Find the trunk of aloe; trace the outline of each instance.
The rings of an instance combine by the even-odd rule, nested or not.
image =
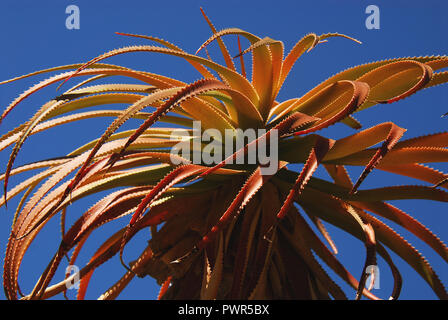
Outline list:
[[[287,194],[281,194],[273,183],[264,184],[263,188],[220,235],[199,255],[193,255],[178,263],[171,262],[191,250],[205,232],[215,225],[223,211],[230,203],[242,180],[237,178],[230,183],[216,190],[207,203],[199,207],[196,212],[168,222],[154,235],[150,245],[156,256],[147,264],[144,274],[155,277],[161,285],[169,275],[173,276],[170,286],[163,299],[281,299],[328,299],[327,292],[304,261],[300,254],[301,235],[297,232],[297,212],[292,209],[278,225],[276,216]]]

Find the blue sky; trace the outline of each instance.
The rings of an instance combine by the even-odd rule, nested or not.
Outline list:
[[[262,37],[268,36],[284,42],[287,51],[304,35],[310,32],[321,33],[336,32],[348,34],[362,41],[362,45],[343,39],[331,39],[303,57],[294,68],[279,96],[279,101],[299,96],[333,74],[354,65],[393,57],[448,54],[448,40],[446,35],[448,3],[442,0],[410,1],[355,0],[351,1],[322,0],[306,1],[235,1],[136,1],[58,1],[4,0],[0,5],[0,27],[2,38],[0,54],[0,80],[58,65],[83,62],[111,49],[146,42],[115,35],[115,31],[151,35],[168,40],[193,53],[211,34],[198,8],[203,7],[218,29],[238,27]],[[439,117],[448,110],[448,91],[446,85],[426,90],[397,103],[377,106],[356,115],[366,128],[381,122],[391,121],[407,129],[406,138],[446,130],[448,119]],[[91,120],[34,136],[27,140],[16,161],[16,165],[64,154],[101,134],[112,119],[97,122]],[[34,242],[25,258],[19,280],[24,292],[29,292],[56,249],[60,238],[58,221],[55,217]],[[178,78],[184,81],[194,81],[200,77],[188,64],[178,58],[146,53],[136,53],[116,57],[105,61]],[[447,227],[446,204],[419,200],[393,203],[420,220],[443,239],[447,239]],[[356,277],[360,274],[364,257],[363,243],[329,226],[339,250],[339,257]],[[29,118],[46,100],[56,94],[54,86],[44,90],[19,106],[0,127],[1,135]],[[393,255],[404,277],[402,299],[436,298],[427,284],[401,259]],[[125,272],[117,259],[112,259],[95,273],[86,298],[95,299]],[[149,278],[134,280],[119,298],[128,299],[155,299],[159,287]],[[399,231],[432,263],[445,285],[448,284],[447,264],[423,243],[397,227]],[[4,108],[20,93],[44,77],[38,77],[0,86],[0,107]],[[362,188],[419,183],[411,180],[374,171],[363,184]],[[0,208],[0,255],[3,256],[16,201],[11,201],[7,210]],[[80,30],[69,30],[65,27],[66,7],[73,4],[80,8]],[[378,5],[380,12],[380,30],[368,30],[365,25],[367,5]],[[380,269],[380,288],[375,294],[387,298],[391,288],[391,277],[387,268]],[[142,232],[130,245],[126,252],[126,260],[133,260],[144,246],[146,234]],[[90,197],[69,208],[70,222],[95,200]],[[94,235],[83,254],[85,262],[100,243],[102,235]],[[327,131],[329,137],[338,138],[351,134],[350,129],[338,125]],[[110,234],[126,221],[122,220],[104,228],[104,234]],[[235,37],[227,37],[226,42],[232,53],[237,54]],[[11,148],[0,153],[0,166],[5,167]],[[435,164],[437,168],[448,172],[447,164]],[[359,167],[350,171],[355,179],[361,171]],[[12,179],[11,186],[20,180]],[[2,291],[0,298],[5,299]]]

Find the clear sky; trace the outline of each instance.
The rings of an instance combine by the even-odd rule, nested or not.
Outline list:
[[[203,7],[218,29],[238,27],[262,37],[268,36],[284,42],[287,51],[304,35],[310,32],[321,33],[336,32],[348,34],[362,41],[362,45],[343,39],[331,39],[303,57],[295,67],[279,96],[279,101],[299,96],[336,72],[361,63],[395,57],[448,54],[447,21],[448,2],[444,0],[407,1],[401,0],[355,0],[271,1],[261,0],[253,1],[229,0],[149,1],[61,0],[55,1],[3,0],[0,5],[0,80],[58,65],[84,62],[108,50],[132,44],[145,44],[143,40],[124,38],[113,33],[120,32],[152,35],[171,41],[192,54],[211,34],[198,9]],[[447,130],[448,118],[440,118],[448,109],[448,89],[446,85],[426,90],[395,104],[378,106],[355,115],[366,128],[381,122],[391,121],[407,129],[406,138]],[[27,140],[16,161],[16,165],[65,154],[101,134],[112,119],[97,122],[90,120],[37,135]],[[36,239],[25,257],[19,280],[24,292],[29,292],[43,269],[53,255],[60,240],[58,221],[56,216]],[[178,78],[184,81],[192,81],[200,78],[188,64],[179,58],[167,57],[149,53],[135,53],[112,58],[105,61]],[[446,204],[419,200],[415,201],[397,201],[393,203],[413,215],[446,241],[448,237]],[[364,259],[363,243],[329,226],[339,250],[339,257],[356,277],[360,274]],[[404,279],[401,299],[436,298],[428,285],[401,259],[393,255]],[[0,127],[0,135],[26,120],[45,102],[56,94],[55,87],[50,87],[19,106]],[[113,259],[96,271],[86,297],[94,300],[125,272],[117,259]],[[159,287],[149,278],[135,279],[119,298],[128,299],[155,299]],[[448,284],[448,265],[425,244],[396,227],[432,263],[445,285]],[[0,86],[0,106],[3,110],[16,96],[44,77],[38,77]],[[374,171],[363,184],[362,188],[404,184],[415,184],[419,182]],[[0,254],[3,258],[16,201],[12,200],[7,209],[0,209]],[[380,260],[380,289],[373,292],[381,297],[388,298],[393,283],[389,271]],[[380,10],[380,30],[368,30],[364,22],[368,16],[365,12],[367,5],[377,5]],[[73,4],[80,8],[80,30],[66,29],[66,7]],[[130,262],[144,248],[146,233],[142,232],[126,249],[125,259]],[[93,203],[93,197],[71,206],[68,212],[70,222]],[[100,243],[101,236],[95,236],[89,241],[80,263],[84,263]],[[326,132],[328,137],[338,138],[351,134],[350,128],[339,125]],[[226,37],[226,42],[232,53],[237,54],[236,37]],[[128,220],[120,221],[104,228],[104,234],[109,234]],[[6,167],[10,148],[0,153],[0,166]],[[437,168],[448,172],[447,164],[434,164]],[[361,168],[351,170],[354,179],[359,175]],[[12,179],[11,187],[20,180]],[[69,297],[74,297],[74,292],[69,292]],[[350,298],[355,295],[347,291]],[[0,298],[5,299],[2,291]]]

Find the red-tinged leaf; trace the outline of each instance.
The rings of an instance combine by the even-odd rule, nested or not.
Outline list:
[[[207,168],[203,166],[190,164],[179,166],[161,180],[145,197],[141,202],[129,223],[129,227],[132,227],[141,217],[144,211],[152,202],[157,200],[164,192],[172,186],[191,176],[202,172],[206,170]]]
[[[432,187],[435,188],[442,186],[448,182],[448,178],[446,178],[442,180],[437,183]]]
[[[360,176],[350,192],[352,194],[356,192],[360,185],[367,176],[378,164],[381,160],[395,145],[402,136],[406,130],[397,126],[392,126],[392,127],[387,137],[382,145],[371,159]]]
[[[265,118],[269,117],[269,112],[272,107],[274,100],[277,95],[280,88],[279,84],[283,63],[283,51],[284,47],[282,41],[274,40],[268,37],[262,39],[252,43],[249,48],[248,48],[234,57],[235,58],[240,57],[246,53],[257,50],[257,48],[269,46],[270,59],[272,66],[272,75],[268,76],[268,71],[265,72],[265,77],[263,87],[264,92],[259,92],[260,98],[261,100],[259,108],[261,113]]]
[[[344,38],[350,40],[359,44],[362,44],[362,42],[352,37],[348,36],[344,34],[336,33],[327,33],[319,36],[320,43],[321,42],[326,42],[323,40],[325,40],[332,37],[339,37]]]
[[[247,78],[246,71],[245,67],[244,58],[242,55],[242,50],[241,45],[240,38],[239,36],[237,37],[238,41],[238,45],[240,57],[241,73],[245,78]]]
[[[366,83],[355,81],[339,81],[324,89],[323,91],[344,90],[342,95],[347,95],[348,92],[343,89],[345,85],[349,84],[353,87],[353,91],[351,94],[351,99],[346,103],[341,105],[340,100],[337,100],[329,105],[323,104],[324,108],[324,111],[331,110],[332,112],[324,117],[313,127],[295,133],[294,135],[302,135],[320,130],[328,127],[344,119],[356,110],[367,98],[369,91],[369,87]],[[313,102],[312,98],[307,103]],[[320,117],[318,112],[316,116]],[[343,99],[341,103],[345,103]],[[330,109],[329,106],[334,107]],[[329,96],[333,98],[333,95]]]
[[[406,148],[425,147],[440,148],[444,147],[448,147],[448,132],[443,132],[427,135],[421,136],[405,140],[397,143],[396,148]]]
[[[413,147],[409,148],[394,148],[388,152],[379,165],[394,165],[437,162],[446,162],[448,158],[448,148],[418,147]],[[376,148],[377,149],[368,149],[343,158],[331,161],[331,163],[334,163],[346,165],[363,166],[367,165],[372,158],[380,149]]]
[[[281,74],[279,84],[279,88],[281,87],[289,73],[292,68],[300,56],[306,52],[308,52],[315,48],[320,41],[332,37],[343,37],[354,41],[360,43],[359,41],[355,39],[342,34],[334,33],[324,34],[320,36],[313,33],[310,33],[302,38],[301,40],[296,43],[284,60]]]
[[[224,238],[222,233],[220,233],[217,250],[218,252],[214,260],[213,268],[211,272],[208,280],[205,284],[204,289],[202,293],[200,298],[206,300],[216,300],[223,276],[224,262],[223,257],[224,259]]]
[[[165,294],[169,287],[171,283],[172,277],[173,276],[169,276],[164,282],[161,287],[159,293],[157,297],[157,300],[161,300]]]
[[[385,122],[364,130],[350,136],[337,140],[332,150],[328,153],[324,159],[325,161],[329,161],[333,159],[342,158],[351,154],[357,153],[377,144],[382,141],[384,141],[394,133],[394,131],[398,132],[403,129],[391,122]],[[398,148],[398,143],[396,147]]]
[[[252,69],[252,82],[259,98],[256,102],[252,100],[259,109],[263,117],[267,115],[269,103],[271,96],[272,88],[272,58],[270,51],[265,44],[254,49],[252,59],[253,64]],[[210,38],[197,50],[196,54],[214,40],[219,39],[223,36],[232,34],[244,36],[246,38],[253,44],[258,43],[261,39],[253,34],[237,28],[230,28],[219,31]]]
[[[303,189],[319,165],[323,158],[332,147],[335,141],[319,137],[316,141],[315,145],[312,149],[308,158],[301,172],[293,186],[290,191],[282,207],[278,213],[277,216],[278,219],[283,219],[287,213],[293,205],[294,199],[300,195]]]
[[[448,192],[441,190],[436,189],[430,186],[408,185],[401,186],[396,186],[363,190],[358,191],[356,194],[352,194],[347,197],[343,195],[338,195],[342,198],[355,201],[362,201],[369,202],[381,200],[391,200],[414,199],[422,199],[445,202],[448,202]]]
[[[367,82],[371,88],[369,100],[365,105],[360,107],[361,110],[378,103],[392,103],[408,97],[426,86],[430,81],[433,75],[433,69],[426,64],[413,60],[403,60],[389,63],[383,66],[376,68],[357,79],[359,81]]]
[[[310,216],[308,217],[312,220],[316,227],[320,232],[326,240],[330,246],[333,251],[334,254],[337,254],[338,252],[336,245],[330,235],[322,221],[318,218],[314,216]]]
[[[424,165],[415,163],[415,164],[388,165],[379,164],[376,168],[385,171],[403,175],[431,183],[432,184],[436,184],[444,180],[447,175],[442,172]],[[448,188],[448,185],[440,185],[441,187]]]
[[[217,40],[219,46],[224,59],[227,67],[232,70],[236,71],[232,58],[222,39],[219,37]],[[203,16],[213,33],[214,34],[218,33],[216,29],[202,8],[200,8],[200,10]]]
[[[305,36],[299,41],[297,42],[285,58],[283,64],[283,66],[280,78],[279,87],[281,87],[290,71],[295,63],[301,55],[307,51],[309,51],[317,45],[319,41],[319,37],[316,34],[312,33]]]
[[[116,34],[124,36],[132,37],[141,38],[153,41],[163,45],[170,49],[175,50],[177,50],[181,52],[185,52],[182,49],[175,45],[165,40],[150,36],[133,34],[116,32]],[[214,78],[213,74],[200,64],[194,61],[193,61],[186,59],[204,78]]]

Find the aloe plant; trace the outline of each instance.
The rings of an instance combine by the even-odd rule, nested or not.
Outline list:
[[[36,72],[0,83],[4,84],[44,73],[64,71],[33,86],[14,100],[1,115],[1,122],[24,100],[45,87],[82,76],[88,78],[48,101],[28,120],[0,138],[1,150],[14,145],[4,175],[4,193],[0,205],[23,193],[14,217],[4,260],[3,283],[7,298],[42,299],[64,293],[73,276],[51,283],[65,256],[71,254],[68,264],[74,265],[89,235],[115,219],[128,219],[129,223],[101,245],[80,272],[79,300],[84,298],[94,271],[113,256],[120,256],[125,274],[99,298],[115,299],[135,276],[151,276],[161,284],[160,299],[345,299],[350,296],[336,282],[345,280],[352,288],[356,298],[380,299],[371,292],[372,282],[366,284],[368,267],[377,265],[376,256],[380,255],[388,264],[394,277],[391,299],[399,298],[403,278],[388,252],[393,252],[406,261],[428,284],[439,298],[446,299],[448,292],[427,260],[408,242],[378,217],[394,222],[417,236],[448,262],[448,250],[444,243],[420,222],[386,201],[401,199],[425,199],[448,202],[446,175],[425,163],[447,162],[448,133],[440,133],[404,140],[405,129],[387,121],[363,130],[352,114],[380,104],[397,102],[421,90],[448,82],[448,72],[439,70],[448,67],[448,56],[405,57],[375,62],[352,67],[329,78],[299,98],[278,101],[277,96],[293,66],[302,55],[334,37],[353,38],[337,33],[305,35],[286,55],[282,41],[259,37],[236,27],[218,31],[203,12],[213,34],[193,55],[171,43],[155,37],[130,34],[121,35],[146,39],[156,44],[132,46],[113,50],[84,63],[61,66]],[[43,160],[14,168],[14,162],[23,144],[29,136],[60,125],[97,117],[116,117],[106,131],[97,139],[55,159]],[[213,129],[222,134],[240,129],[265,129],[266,133],[217,164],[192,163],[190,157],[171,154],[173,146],[186,139],[177,130],[184,127],[192,135],[193,121],[200,121],[203,130]],[[18,274],[24,255],[43,226],[59,213],[62,227],[59,247],[30,294],[22,293],[18,285]],[[202,79],[190,84],[158,74],[105,63],[104,59],[131,52],[159,53],[182,58],[201,74]],[[361,276],[354,277],[337,258],[337,248],[323,223],[332,224],[365,243],[366,253]],[[235,158],[246,156],[250,147],[271,137],[278,133],[278,162],[274,174],[262,174],[263,164],[230,164]],[[373,170],[381,170],[421,180],[425,185],[392,186],[361,190],[360,185]],[[76,222],[65,228],[65,213],[70,204],[89,195],[109,190],[109,194],[78,215]],[[148,245],[136,260],[128,264],[122,256],[127,244],[140,230],[151,229]],[[341,139],[322,136],[319,131],[337,123],[353,128],[357,132]],[[206,47],[216,40],[225,62],[222,66],[210,57]],[[237,36],[239,54],[233,58],[222,40],[227,36]],[[27,171],[38,172],[9,190],[10,176]],[[353,184],[346,166],[363,166],[362,173]],[[131,118],[145,120],[134,130],[118,131]],[[137,84],[101,83],[114,76],[125,76]],[[321,164],[332,178],[331,182],[312,176]],[[244,55],[252,56],[251,76],[246,71]],[[340,279],[332,279],[316,257],[325,263]],[[127,104],[124,110],[110,110],[103,107],[112,104]],[[242,51],[240,38],[246,38],[251,44]],[[202,144],[192,151],[211,152]],[[290,164],[299,164],[299,173],[292,170]],[[183,164],[173,164],[174,158]]]

